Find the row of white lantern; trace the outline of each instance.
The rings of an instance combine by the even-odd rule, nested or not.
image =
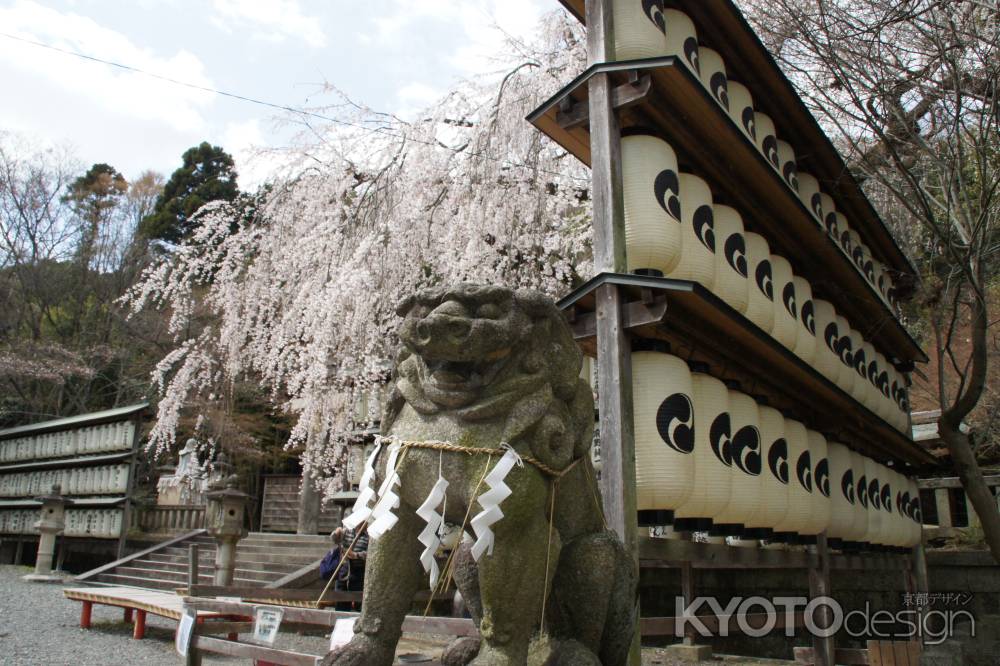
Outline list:
[[[80,468],[71,468],[0,475],[0,497],[29,497],[49,492],[55,484],[61,485],[61,492],[66,495],[91,495],[124,493],[127,488],[129,466],[125,464]]]
[[[844,317],[837,315],[829,301],[814,300],[810,283],[794,273],[789,260],[771,252],[766,238],[746,230],[738,210],[715,202],[709,185],[698,176],[679,172],[677,156],[667,141],[641,133],[622,138],[622,157],[626,246],[628,270],[699,282],[763,330],[902,432],[908,428],[907,382]],[[817,343],[817,335],[827,344]]]
[[[135,425],[131,422],[119,422],[77,429],[8,439],[0,442],[0,462],[46,459],[94,453],[128,450],[132,447]]]
[[[872,256],[870,249],[850,226],[845,216],[837,211],[833,198],[821,191],[819,181],[810,174],[799,172],[794,150],[790,144],[777,138],[775,124],[770,117],[755,110],[751,93],[747,87],[728,78],[725,63],[717,51],[699,45],[695,24],[685,13],[672,9],[664,9],[662,2],[643,0],[615,0],[613,7],[615,26],[615,48],[618,61],[672,55],[690,69],[748,138],[758,149],[815,218],[819,227],[829,235],[888,306],[897,311],[891,276],[883,264]]]
[[[38,533],[34,526],[40,518],[40,513],[38,509],[17,509],[15,510],[0,510],[0,534],[36,534]]]
[[[847,470],[844,445],[828,442],[820,433],[741,392],[737,385],[726,384],[710,375],[703,364],[689,364],[667,352],[663,342],[635,341],[632,362],[637,493],[637,508],[642,512],[670,512],[675,528],[757,537],[778,534],[812,536],[826,531],[832,538],[896,546],[903,531],[905,517],[909,518],[913,502],[906,500],[907,511],[887,520],[885,529],[876,518],[866,518],[864,533],[830,531],[833,525],[842,525],[844,518],[833,510],[845,511],[842,502],[831,500],[831,480],[842,481]],[[890,481],[888,468],[883,474],[860,473],[868,479],[877,477],[890,488],[914,494],[915,484]],[[851,521],[872,513],[876,505],[851,503]],[[889,514],[894,505],[884,508]]]
[[[66,520],[64,532],[65,536],[107,538],[116,538],[121,535],[123,514],[122,509],[71,509],[66,511]]]

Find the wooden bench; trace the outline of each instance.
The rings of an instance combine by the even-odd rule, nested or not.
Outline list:
[[[144,639],[147,613],[179,621],[184,611],[183,599],[176,594],[126,587],[111,587],[101,588],[89,587],[87,588],[64,588],[64,596],[68,599],[82,602],[80,621],[80,627],[86,629],[91,627],[92,608],[94,604],[124,608],[124,621],[134,623],[133,639]],[[207,619],[220,620],[246,620],[245,616],[207,611],[199,611],[197,617],[199,624]]]

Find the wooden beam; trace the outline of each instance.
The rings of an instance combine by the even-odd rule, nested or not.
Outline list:
[[[641,632],[644,637],[659,637],[666,636],[680,638],[677,626],[678,617],[645,617],[640,620]],[[729,634],[734,635],[741,633],[737,615],[725,615],[719,616],[713,615],[696,615],[697,621],[704,625],[706,630],[713,633],[717,633],[722,625],[728,625]],[[773,617],[763,613],[752,613],[741,616],[747,625],[755,629],[765,626],[771,618],[775,620],[774,630],[780,630],[789,626],[785,613],[780,613]],[[791,625],[796,628],[804,626],[804,613],[800,610],[793,614]]]
[[[958,477],[949,477],[945,478],[926,478],[917,480],[919,489],[930,489],[959,488],[963,487],[961,481]],[[1000,475],[984,475],[984,480],[987,486],[994,487],[1000,487]]]
[[[830,581],[830,571],[828,547],[826,533],[818,535],[815,550],[818,561],[809,571],[810,598],[829,597],[831,592]],[[835,666],[835,640],[833,635],[825,637],[819,636],[813,636],[813,646],[816,666]],[[817,621],[819,627],[824,630],[832,625],[832,611],[825,603],[817,608]]]
[[[837,664],[848,666],[866,666],[870,663],[867,649],[838,648],[835,652],[835,659]],[[813,647],[794,647],[794,660],[796,664],[815,664]]]
[[[655,325],[663,321],[668,308],[666,296],[660,296],[651,304],[639,302],[629,302],[624,304],[622,312],[622,325],[624,329],[629,330],[645,326]],[[597,329],[597,317],[595,312],[577,313],[571,325],[575,339],[595,338]]]
[[[196,634],[192,638],[192,642],[189,650],[196,650],[200,652],[207,652],[268,662],[272,664],[284,666],[317,666],[323,657],[303,653],[235,642]]]

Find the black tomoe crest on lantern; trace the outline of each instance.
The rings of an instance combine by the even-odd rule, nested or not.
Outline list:
[[[842,494],[849,504],[854,505],[855,503],[855,492],[853,470],[851,469],[847,469],[842,476],[841,485]]]
[[[730,107],[728,92],[728,82],[724,72],[717,72],[710,78],[711,89],[716,98],[723,107],[728,111]]]
[[[811,206],[812,210],[818,219],[823,219],[823,212],[821,194],[817,192],[812,195],[811,200]]]
[[[840,339],[838,326],[835,321],[831,321],[827,326],[824,332],[824,341],[830,351],[839,358],[838,343]]]
[[[777,140],[775,136],[768,135],[763,139],[762,144],[763,151],[765,156],[775,169],[780,169],[780,162],[778,154]]]
[[[869,504],[868,499],[868,488],[866,476],[863,473],[859,479],[858,479],[856,487],[856,497],[861,506],[867,509]]]
[[[642,0],[643,9],[650,21],[654,23],[660,31],[665,33],[666,27],[663,13],[664,9],[664,4],[663,0]]]
[[[755,271],[755,280],[757,285],[760,290],[769,300],[773,302],[773,294],[772,271],[770,261],[765,259],[759,262]]]
[[[685,56],[696,73],[700,74],[699,51],[698,43],[696,38],[692,36],[687,38],[684,43],[684,50]]]
[[[724,250],[727,263],[738,273],[744,278],[748,278],[748,271],[745,240],[742,234],[737,234],[733,233],[726,239]]]
[[[825,221],[827,230],[830,237],[836,240],[839,236],[836,212],[831,212],[826,215]]]
[[[875,284],[876,280],[874,262],[870,258],[865,262],[863,271],[866,277],[870,283]]]
[[[801,486],[811,493],[812,491],[812,470],[810,453],[807,449],[800,456],[796,464],[796,474]]]
[[[733,461],[740,470],[749,475],[756,476],[761,473],[760,435],[759,430],[751,424],[739,429],[732,438],[733,446]]]
[[[830,497],[829,463],[827,458],[823,458],[817,463],[815,471],[815,480],[816,486],[825,497]]]
[[[682,393],[675,393],[664,400],[656,412],[656,424],[659,435],[664,442],[673,449],[681,453],[691,453],[694,447],[694,433],[693,410],[692,402],[688,396]]]
[[[835,352],[843,364],[849,367],[853,367],[853,346],[849,335],[847,332],[837,340]]]
[[[866,355],[863,347],[859,347],[853,350],[853,365],[858,375],[863,379],[867,379],[867,369],[868,365]]]
[[[782,168],[782,174],[786,182],[796,193],[799,191],[799,184],[797,174],[797,164],[793,161],[787,161]]]
[[[880,494],[880,503],[883,510],[891,512],[892,504],[892,491],[889,483],[887,482],[881,487]]]
[[[806,300],[801,306],[801,320],[805,328],[811,335],[815,336],[816,332],[815,323],[815,318],[814,305],[812,300]]]
[[[790,281],[784,286],[782,293],[782,300],[786,310],[793,319],[797,319],[798,315],[796,307],[794,282]]]
[[[852,256],[852,250],[850,236],[850,230],[846,229],[840,231],[840,244],[843,249],[848,256]]]
[[[714,420],[710,429],[710,441],[712,449],[715,455],[725,466],[732,467],[733,458],[731,434],[731,421],[728,412],[721,412]]]
[[[756,125],[754,111],[753,107],[745,107],[741,114],[742,122],[747,132],[755,142],[757,138],[756,133]]]
[[[787,484],[789,480],[788,459],[788,448],[787,441],[783,438],[779,438],[772,443],[768,452],[768,465],[774,477],[783,484]]]
[[[666,213],[677,222],[681,223],[681,204],[679,194],[679,179],[677,173],[668,169],[660,172],[657,176],[654,182],[654,189],[657,201]]]
[[[870,506],[874,509],[881,509],[881,487],[877,478],[869,479],[867,493]]]
[[[714,215],[712,207],[707,205],[703,205],[696,209],[693,216],[693,224],[695,233],[704,246],[712,252],[715,253]]]
[[[854,262],[858,269],[863,271],[865,263],[864,260],[864,250],[860,245],[852,249],[852,258]]]
[[[882,393],[885,398],[890,398],[890,392],[888,372],[885,370],[881,370],[877,378],[876,388]]]

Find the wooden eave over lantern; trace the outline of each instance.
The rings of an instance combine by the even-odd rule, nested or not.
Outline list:
[[[666,0],[666,6],[684,11],[699,26],[711,26],[711,33],[703,29],[699,33],[700,40],[723,55],[729,77],[742,83],[752,90],[757,110],[771,116],[778,127],[780,138],[800,148],[797,159],[802,170],[814,174],[837,202],[838,210],[850,218],[862,240],[893,273],[897,284],[898,297],[905,298],[912,293],[918,279],[916,269],[900,248],[830,140],[732,0]],[[577,19],[584,23],[585,0],[558,0]],[[569,150],[582,159],[576,151]]]
[[[594,277],[561,300],[558,305],[566,312],[578,342],[587,354],[595,356],[596,321],[594,295],[598,286],[611,283],[622,287],[628,295],[622,325],[634,335],[667,341],[675,353],[688,360],[706,362],[713,368],[713,375],[738,380],[743,386],[768,396],[773,406],[797,415],[825,432],[836,433],[841,441],[879,461],[893,460],[915,468],[938,465],[937,458],[897,430],[756,326],[702,285],[690,281],[644,276],[605,273]]]

